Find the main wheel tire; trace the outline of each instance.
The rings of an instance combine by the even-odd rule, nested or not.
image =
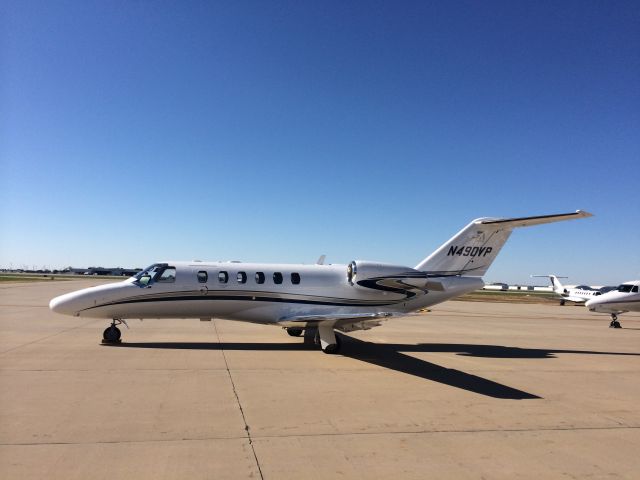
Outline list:
[[[327,345],[327,347],[322,350],[325,354],[334,354],[338,353],[339,349],[339,348],[338,344],[329,344],[331,345]]]
[[[103,341],[107,343],[116,343],[120,341],[121,336],[121,332],[115,325],[111,325],[104,330],[103,335]]]
[[[323,352],[327,354],[336,354],[340,352],[341,346],[341,341],[340,337],[337,335],[335,336],[336,342],[337,343],[329,345],[324,349],[322,349]]]
[[[303,329],[299,328],[287,328],[286,330],[289,335],[293,337],[298,337],[302,335],[303,331]]]

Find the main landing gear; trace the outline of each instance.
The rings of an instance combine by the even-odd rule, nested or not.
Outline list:
[[[609,328],[622,328],[620,323],[617,319],[617,315],[614,313],[611,314],[611,319],[612,319],[610,323]]]
[[[121,330],[115,325],[123,324],[128,327],[125,321],[120,319],[113,319],[111,325],[104,330],[103,335],[102,343],[111,344],[116,344],[121,342]]]
[[[341,341],[340,337],[336,335],[332,325],[321,325],[317,327],[307,327],[304,329],[304,344],[316,347],[320,347],[325,354],[336,354],[340,352]],[[292,336],[301,336],[303,329],[300,328],[287,328],[287,333]]]

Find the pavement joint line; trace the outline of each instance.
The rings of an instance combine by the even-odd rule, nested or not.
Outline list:
[[[423,430],[360,432],[306,433],[295,434],[265,435],[252,436],[251,441],[267,439],[290,438],[321,437],[375,436],[394,435],[427,435],[450,434],[480,434],[505,433],[565,432],[596,431],[639,430],[640,426],[620,426],[584,427],[560,427],[508,429],[461,429]],[[220,437],[185,438],[159,439],[131,440],[96,441],[90,442],[26,442],[8,443],[0,442],[0,446],[36,446],[59,445],[87,445],[130,444],[155,443],[212,441],[239,440],[247,439],[247,436],[222,436]]]
[[[634,426],[619,425],[615,426],[589,427],[553,427],[531,428],[513,428],[497,429],[493,428],[485,429],[453,429],[431,430],[384,431],[372,432],[333,432],[301,434],[265,435],[254,436],[255,440],[263,439],[278,438],[315,437],[361,436],[370,435],[409,435],[413,434],[426,435],[449,434],[463,434],[510,433],[557,432],[584,431],[629,430],[640,430],[640,426]]]
[[[206,368],[163,368],[109,368],[102,370],[96,370],[102,372],[119,372],[123,371],[152,372],[166,371],[175,372],[210,372],[227,371],[227,367],[214,368],[210,367]],[[61,368],[57,369],[31,368],[4,368],[0,367],[0,375],[18,372],[86,372],[97,371],[94,369]],[[625,369],[599,370],[591,370],[587,369],[581,370],[571,370],[571,373],[585,373],[597,375],[609,375],[613,373],[622,373],[637,372],[637,369],[629,368]],[[506,368],[504,369],[493,370],[475,369],[465,369],[465,372],[476,373],[486,375],[497,375],[507,373],[512,373],[513,369]],[[372,367],[360,368],[362,369],[346,368],[336,369],[332,371],[338,371],[342,373],[357,374],[364,372],[373,373],[382,372],[381,370]],[[284,369],[277,367],[271,368],[238,368],[237,370],[244,372],[282,372]],[[549,374],[556,374],[559,372],[555,369],[518,369],[518,373],[533,373],[537,372]],[[314,372],[326,373],[327,369],[302,369],[298,370],[290,370],[296,374]]]
[[[125,371],[129,372],[133,371],[138,372],[164,372],[162,371],[171,372],[221,372],[227,370],[224,368],[205,368],[199,369],[191,368],[147,368],[143,369],[133,368],[109,368],[104,370],[88,369],[20,369],[0,368],[0,374],[19,372],[48,372],[46,373],[55,372],[93,372],[98,371],[102,373],[112,373]]]
[[[48,305],[40,305],[20,304],[1,304],[0,307],[13,307],[11,308],[19,307],[38,308],[48,308]]]
[[[135,440],[112,440],[85,442],[66,442],[62,441],[58,442],[38,442],[0,443],[0,446],[37,446],[60,445],[99,445],[122,444],[162,443],[179,442],[187,441],[187,442],[210,441],[221,441],[246,440],[247,436],[226,437],[221,437],[188,438],[157,439]]]
[[[17,349],[30,345],[46,340],[65,333],[75,329],[80,328],[95,322],[96,319],[91,319],[91,320],[81,325],[77,325],[47,336],[23,344],[9,349],[4,351],[0,352],[0,355],[3,355]]]
[[[233,392],[236,398],[245,428],[246,436],[249,440],[249,444],[253,453],[257,468],[261,479],[264,480],[264,476],[261,469],[260,463],[257,456],[251,435],[250,428],[246,420],[245,414],[238,394],[235,385],[232,375],[230,371],[223,343],[221,341],[219,333],[217,329],[217,324],[214,318],[213,323],[214,329],[217,337],[218,343],[222,345],[221,351],[232,387]]]

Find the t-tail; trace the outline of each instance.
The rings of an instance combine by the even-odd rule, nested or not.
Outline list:
[[[554,292],[560,295],[566,294],[565,288],[560,281],[559,278],[569,278],[565,276],[558,276],[551,274],[548,275],[531,275],[532,278],[538,277],[541,278],[549,278],[552,285],[552,288]]]
[[[574,219],[589,217],[593,214],[579,210],[572,213],[506,219],[482,218],[473,221],[416,266],[417,270],[423,271],[433,276],[466,276],[483,277],[508,239],[513,229],[517,227],[523,227]]]

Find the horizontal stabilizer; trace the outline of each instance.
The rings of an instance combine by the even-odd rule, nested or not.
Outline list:
[[[496,219],[484,218],[475,221],[485,225],[507,225],[512,228],[538,225],[542,224],[574,219],[584,218],[593,216],[593,214],[582,210],[578,210],[573,213],[558,214],[539,216],[504,219]]]
[[[565,291],[564,287],[558,278],[569,278],[565,276],[559,276],[551,274],[547,275],[531,275],[531,277],[537,277],[548,278],[552,285],[553,291],[559,294],[563,294]]]

